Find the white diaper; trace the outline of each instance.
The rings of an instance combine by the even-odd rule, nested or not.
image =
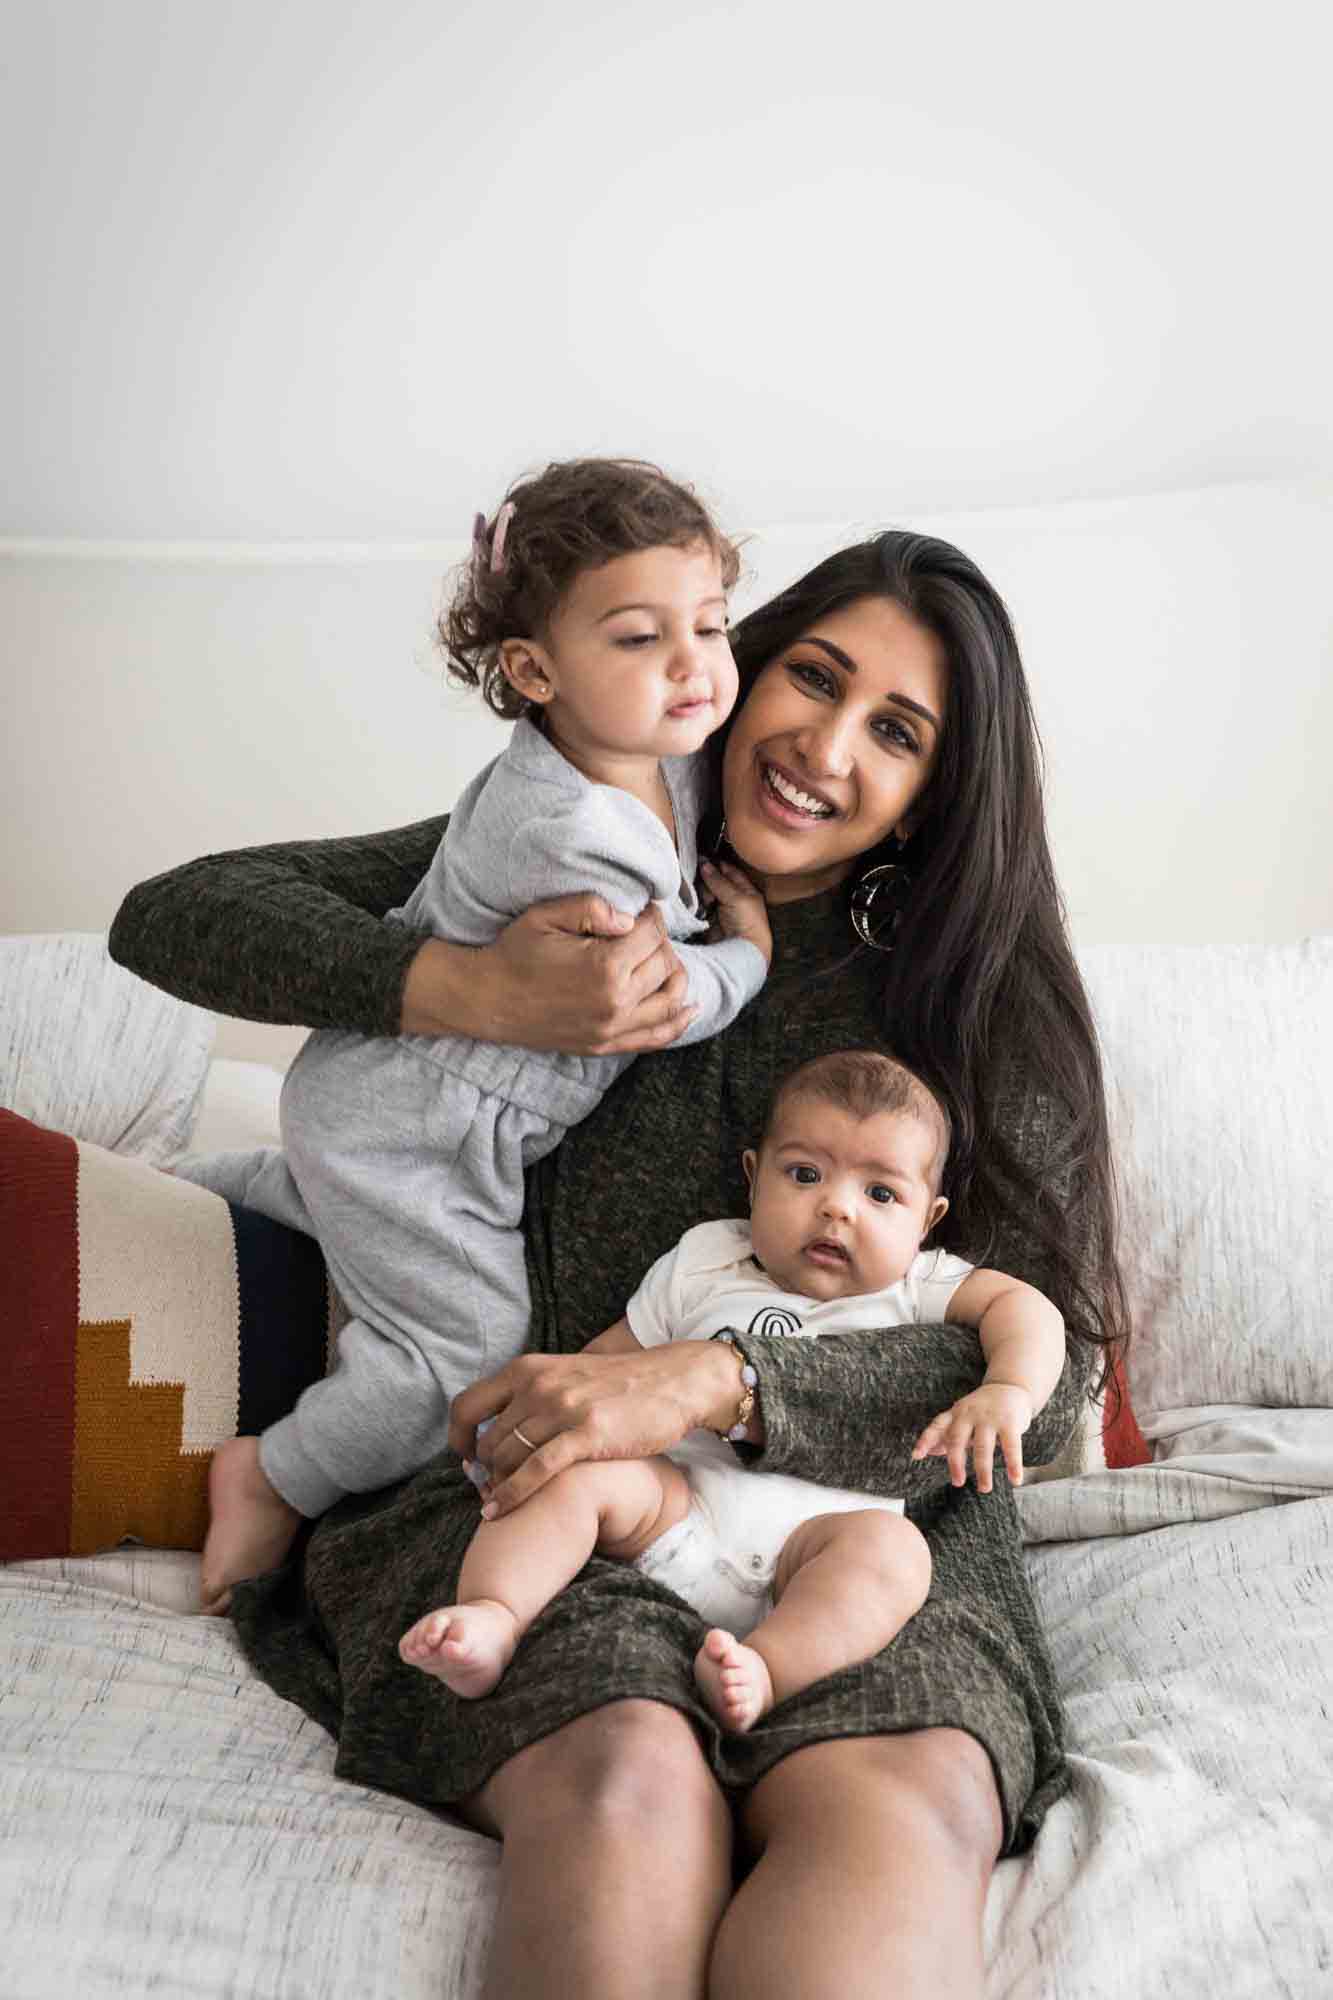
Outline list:
[[[706,1621],[744,1638],[773,1607],[772,1587],[778,1556],[795,1527],[816,1516],[870,1509],[902,1514],[903,1501],[821,1486],[780,1474],[747,1471],[739,1467],[697,1462],[685,1449],[670,1454],[687,1474],[694,1496],[687,1516],[635,1560],[633,1567],[683,1598]]]

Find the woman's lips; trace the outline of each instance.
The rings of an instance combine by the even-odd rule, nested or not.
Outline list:
[[[836,816],[836,810],[815,814],[796,806],[777,793],[769,778],[769,771],[777,771],[783,780],[799,789],[804,790],[780,767],[760,758],[756,763],[758,799],[761,811],[775,823],[784,827],[805,829],[829,823]]]

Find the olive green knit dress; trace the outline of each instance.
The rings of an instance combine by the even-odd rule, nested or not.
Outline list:
[[[690,1665],[705,1627],[684,1603],[631,1568],[596,1556],[532,1626],[496,1691],[470,1702],[397,1658],[399,1635],[430,1607],[451,1601],[462,1556],[478,1519],[478,1498],[449,1453],[386,1492],[347,1499],[312,1526],[285,1569],[236,1589],[233,1616],[248,1655],[266,1679],[338,1737],[338,1774],[440,1808],[475,1790],[513,1753],[577,1717],[615,1699],[655,1699],[688,1714],[723,1787],[748,1787],[788,1751],[817,1740],[949,1725],[972,1733],[991,1755],[1004,1811],[1006,1852],[1026,1846],[1066,1781],[1057,1690],[1025,1575],[1013,1496],[998,1465],[992,1494],[950,1487],[942,1459],[913,1464],[909,1451],[923,1424],[981,1379],[981,1352],[972,1331],[933,1325],[801,1341],[751,1337],[770,1470],[905,1498],[933,1553],[929,1600],[884,1652],[777,1705],[748,1735],[724,1735],[695,1691]],[[740,1152],[756,1138],[773,1085],[796,1064],[833,1048],[882,1042],[875,1004],[880,961],[853,938],[838,894],[774,909],[775,960],[767,987],[722,1037],[639,1059],[528,1180],[526,1224],[534,1349],[573,1352],[617,1317],[648,1266],[696,1222],[746,1211]],[[256,1017],[392,1033],[415,939],[378,920],[423,874],[444,822],[432,820],[388,835],[263,850],[192,864],[134,890],[112,930],[112,954],[137,972],[201,1004]],[[1088,1377],[1087,1349],[1072,1343],[1064,1378],[1024,1442],[1030,1463],[1054,1456],[1074,1425]],[[1034,1082],[1011,1091],[1009,1131],[1039,1170],[1047,1108]],[[990,1246],[987,1262],[1050,1289],[1030,1244],[1016,1237]]]

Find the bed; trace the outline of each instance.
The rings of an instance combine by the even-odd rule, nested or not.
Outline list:
[[[99,937],[0,939],[0,1267],[5,1271],[0,1403],[4,1530],[0,1579],[0,1990],[7,2000],[144,1994],[460,2000],[481,1993],[498,1849],[457,1822],[336,1779],[332,1739],[248,1671],[228,1625],[193,1614],[208,1448],[293,1388],[273,1362],[275,1311],[289,1312],[306,1370],[321,1367],[337,1317],[317,1264],[161,1170],[180,1149],[259,1142],[273,1130],[279,1077],[261,1065],[214,1060],[211,1021],[111,967]],[[1101,2000],[1101,1996],[1322,2000],[1333,1988],[1333,1717],[1333,1328],[1325,1273],[1333,1255],[1333,939],[1281,946],[1103,947],[1082,956],[1105,1047],[1135,1335],[1119,1404],[1093,1411],[1062,1459],[1019,1493],[1030,1570],[1064,1694],[1073,1782],[1030,1852],[998,1867],[987,1911],[988,2000]]]

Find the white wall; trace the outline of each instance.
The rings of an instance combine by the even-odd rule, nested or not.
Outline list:
[[[563,453],[610,449],[657,455],[706,485],[738,526],[1142,491],[1333,472],[1328,235],[1330,10],[1309,0],[1268,0],[1260,11],[1191,0],[1003,0],[727,0],[578,0],[450,0],[2,0],[5,61],[0,67],[0,269],[17,309],[0,321],[1,536],[447,540],[523,466]]]
[[[104,551],[0,559],[0,618],[7,636],[7,723],[0,751],[0,932],[105,927],[131,883],[197,853],[248,842],[367,830],[442,811],[504,733],[474,698],[446,688],[429,639],[441,572],[451,552],[234,555]],[[1006,594],[1018,624],[1047,750],[1049,805],[1057,860],[1079,940],[1265,940],[1333,929],[1333,786],[1333,611],[1328,588],[1333,496],[1298,488],[1237,487],[1149,498],[919,519],[974,554]],[[814,528],[774,527],[752,542],[742,603],[755,601],[872,520]],[[252,1035],[229,1031],[225,1047],[259,1047]]]

